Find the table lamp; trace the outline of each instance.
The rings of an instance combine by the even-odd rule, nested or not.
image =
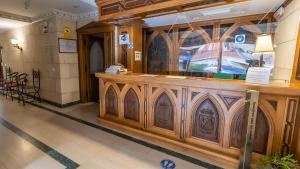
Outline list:
[[[256,44],[255,48],[254,53],[260,53],[260,57],[259,66],[262,67],[263,67],[263,54],[265,53],[274,52],[272,40],[272,38],[271,34],[261,34],[263,35],[258,35],[257,37]]]

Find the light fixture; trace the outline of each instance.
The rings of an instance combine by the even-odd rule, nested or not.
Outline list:
[[[255,48],[254,53],[258,53],[260,54],[260,58],[259,65],[261,68],[263,65],[263,54],[266,53],[274,52],[274,50],[272,40],[272,35],[270,34],[261,34],[263,35],[258,35],[257,37],[256,44]]]
[[[19,40],[15,39],[11,39],[11,43],[13,46],[14,47],[22,51],[22,47],[20,46],[21,42]]]

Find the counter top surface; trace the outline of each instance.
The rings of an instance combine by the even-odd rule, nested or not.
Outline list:
[[[104,73],[96,73],[96,77],[106,79],[122,81],[126,82],[130,81],[134,81],[136,83],[162,84],[179,86],[196,87],[200,87],[214,89],[220,89],[232,91],[243,91],[251,89],[261,91],[259,92],[265,93],[296,96],[300,96],[300,84],[292,83],[280,83],[272,82],[268,85],[254,84],[249,84],[242,80],[238,80],[218,79],[212,78],[192,77],[184,76],[162,75],[145,74],[129,73],[114,74]]]

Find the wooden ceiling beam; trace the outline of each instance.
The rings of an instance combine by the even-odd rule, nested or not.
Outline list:
[[[197,3],[205,2],[208,0],[169,0],[171,1],[167,1],[154,4],[135,8],[122,11],[115,13],[104,15],[99,16],[99,21],[105,21],[115,19],[125,19],[132,18],[134,17],[143,15],[147,17],[147,14],[148,13],[152,13],[152,14],[148,15],[152,17],[157,16],[180,12],[193,10],[215,6],[219,6],[234,3],[244,2],[250,0],[225,0],[224,2],[220,2],[203,5],[199,5],[194,7],[189,7],[185,8],[184,6],[185,6]],[[99,13],[101,13],[101,8],[103,5],[103,3],[107,4],[108,2],[109,1],[98,0],[97,3],[99,9]],[[169,8],[171,12],[165,11],[161,12],[161,15],[159,12],[161,10],[165,10]],[[158,14],[153,14],[156,11],[158,11]]]

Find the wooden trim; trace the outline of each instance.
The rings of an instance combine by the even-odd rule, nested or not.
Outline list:
[[[235,166],[240,154],[239,148],[232,147],[231,142],[241,137],[234,132],[240,129],[240,125],[236,126],[235,118],[245,104],[245,91],[252,89],[260,91],[259,105],[264,117],[260,118],[262,126],[267,126],[269,129],[262,133],[264,137],[255,140],[261,150],[260,153],[253,153],[253,162],[259,159],[264,155],[271,155],[282,151],[288,145],[287,153],[291,153],[297,142],[297,124],[296,118],[299,113],[300,86],[294,87],[288,85],[278,84],[261,85],[247,84],[242,81],[234,80],[221,80],[217,79],[199,80],[185,77],[185,79],[160,75],[153,77],[144,77],[139,74],[121,74],[115,75],[102,73],[98,73],[97,76],[101,81],[100,85],[102,93],[101,96],[103,98],[109,86],[113,86],[118,96],[119,101],[119,105],[122,105],[124,94],[128,87],[120,92],[116,84],[135,85],[145,89],[140,94],[146,109],[140,111],[145,117],[144,124],[134,125],[131,120],[122,119],[122,107],[119,106],[119,116],[112,117],[105,113],[106,100],[102,100],[100,104],[100,122],[109,123],[129,130],[123,130],[130,133],[133,131],[139,132],[139,137],[149,136],[147,140],[163,139],[167,146],[173,143],[176,143],[175,147],[182,149],[187,147],[191,147],[200,153],[204,151],[209,154],[205,159],[215,158],[236,160]],[[240,100],[234,102],[229,109],[219,95],[236,97]],[[158,120],[158,123],[154,123],[155,119],[155,112],[164,113],[165,117]],[[156,125],[161,123],[170,124],[174,124],[173,128],[168,128],[162,125]],[[270,104],[269,100],[276,101],[276,106]],[[162,102],[160,97],[163,92],[165,97]],[[195,158],[202,158],[198,154]],[[290,132],[284,132],[288,129]],[[159,102],[163,104],[156,104]]]
[[[297,43],[294,59],[293,72],[292,70],[291,82],[298,83],[300,84],[300,77],[297,81],[296,75],[297,77],[297,71],[299,71],[300,67],[300,26],[299,24],[298,30],[298,34]]]
[[[77,34],[78,40],[77,38],[78,52],[79,79],[80,89],[80,101],[83,103],[88,102],[89,96],[87,95],[89,90],[91,90],[90,82],[90,78],[87,74],[86,70],[89,70],[88,51],[86,50],[87,48],[87,40],[88,36],[91,36],[97,34],[103,33],[107,34],[105,36],[107,40],[109,32],[111,38],[112,36],[113,38],[114,26],[112,25],[107,25],[102,23],[96,22],[92,22],[78,29],[77,30]],[[110,65],[108,57],[109,53],[111,53],[112,59],[110,60],[114,61],[114,57],[113,52],[105,51],[104,57],[105,67],[109,66]],[[104,45],[107,50],[111,44],[111,50],[114,51],[114,39],[111,39],[111,43],[109,44],[105,43]]]
[[[190,23],[191,25],[196,27],[197,26],[205,26],[217,24],[222,24],[235,23],[238,21],[242,22],[243,21],[247,21],[262,20],[260,19],[266,15],[267,14],[255,14],[257,15],[252,15],[236,17],[220,19],[211,20],[201,21],[194,22]],[[150,27],[145,25],[144,28],[145,28],[151,31],[158,30],[164,30],[169,29],[171,25],[162,26],[158,27]],[[177,24],[173,25],[173,28],[186,28],[187,26],[186,22],[185,24]],[[274,13],[269,13],[266,18],[272,18]]]
[[[148,12],[149,13],[155,11],[157,11],[169,9],[174,9],[173,12],[168,12],[168,14],[175,13],[182,11],[189,11],[193,10],[200,9],[217,6],[226,5],[234,3],[238,3],[248,1],[250,0],[234,0],[215,3],[204,5],[189,7],[184,8],[186,7],[185,6],[197,3],[207,1],[205,0],[171,0],[154,4],[135,8],[126,10],[119,12],[105,15],[101,15],[102,7],[109,4],[118,3],[115,1],[110,1],[112,2],[98,0],[97,2],[99,14],[102,16],[99,16],[99,21],[103,21],[126,18],[124,19],[132,18],[138,16],[146,16]],[[162,14],[157,14],[156,16],[164,15],[167,13],[165,12],[160,13]]]

